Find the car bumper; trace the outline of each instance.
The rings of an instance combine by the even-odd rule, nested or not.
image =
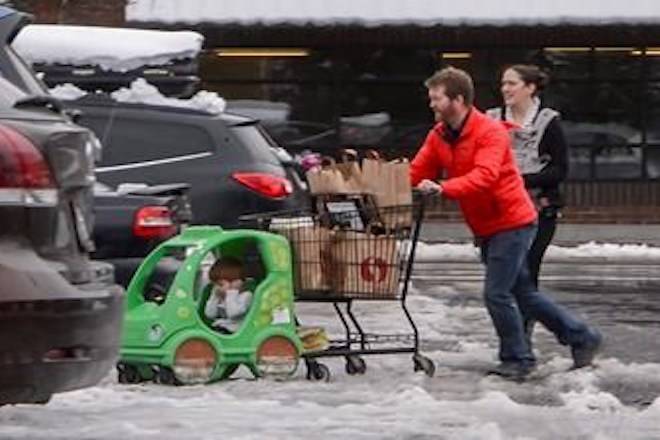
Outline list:
[[[84,297],[76,298],[0,302],[0,404],[46,402],[53,393],[78,389],[96,384],[107,374],[117,360],[123,311],[124,294],[120,287],[111,285],[92,291],[82,291]]]

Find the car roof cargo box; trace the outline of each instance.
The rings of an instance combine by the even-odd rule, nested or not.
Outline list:
[[[129,87],[132,82],[139,78],[144,78],[151,84],[157,87],[162,94],[166,96],[183,98],[192,96],[197,90],[200,82],[199,77],[195,74],[197,70],[197,60],[178,60],[168,66],[145,66],[125,72],[106,71],[97,65],[70,65],[35,63],[32,68],[40,75],[42,80],[51,88],[57,85],[69,83],[74,84],[81,89],[92,92],[98,90],[109,92],[116,90],[122,87]]]
[[[12,43],[15,50],[41,74],[44,81],[50,87],[69,82],[87,91],[111,91],[127,86],[137,78],[143,77],[167,96],[188,97],[194,93],[200,81],[198,75],[198,56],[203,44],[203,35],[192,31],[168,31],[90,26],[46,25],[30,25],[24,27]]]

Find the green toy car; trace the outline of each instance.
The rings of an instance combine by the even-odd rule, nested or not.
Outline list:
[[[197,226],[188,228],[181,234],[163,243],[144,260],[128,287],[125,316],[119,362],[117,366],[119,383],[136,383],[149,380],[167,384],[207,383],[227,378],[241,365],[246,365],[256,377],[268,375],[286,377],[295,372],[302,354],[302,344],[296,333],[290,249],[287,240],[281,236],[262,231],[244,230],[225,231],[218,227]],[[242,262],[246,279],[243,285],[251,291],[251,301],[241,321],[233,331],[215,327],[205,310],[209,297],[214,294],[214,285],[209,279],[209,269],[214,261],[225,256]]]

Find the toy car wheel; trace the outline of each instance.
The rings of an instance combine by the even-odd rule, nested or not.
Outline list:
[[[118,375],[118,382],[122,384],[136,384],[142,382],[142,378],[137,367],[127,364],[119,362],[116,366],[117,371]]]
[[[416,352],[413,356],[414,367],[414,371],[423,371],[429,377],[433,377],[435,370],[435,366],[432,360]]]
[[[160,384],[169,385],[181,385],[181,383],[176,377],[174,373],[170,368],[161,366],[158,371],[155,377],[156,382]]]
[[[324,364],[314,361],[307,361],[307,379],[314,381],[322,381],[329,382],[331,375],[329,368]]]
[[[346,356],[346,363],[345,367],[346,373],[350,375],[354,375],[358,374],[361,375],[366,372],[366,363],[362,357],[354,355]]]

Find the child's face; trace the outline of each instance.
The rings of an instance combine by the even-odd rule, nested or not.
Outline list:
[[[216,285],[224,292],[225,292],[232,289],[239,290],[242,286],[243,281],[240,279],[224,279],[224,278],[216,281]]]

